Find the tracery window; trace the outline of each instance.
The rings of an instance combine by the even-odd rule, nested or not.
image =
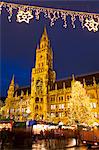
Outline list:
[[[64,104],[59,104],[59,109],[64,109]]]
[[[51,110],[56,109],[56,105],[51,105]]]
[[[38,105],[36,105],[35,108],[35,110],[38,110]]]
[[[38,103],[39,102],[39,98],[37,97],[36,96],[35,103]]]

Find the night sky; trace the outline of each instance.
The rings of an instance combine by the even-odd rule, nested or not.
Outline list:
[[[49,38],[51,42],[52,49],[54,53],[54,70],[56,71],[57,75],[57,79],[60,79],[69,77],[73,74],[77,75],[86,74],[99,71],[99,32],[93,33],[95,32],[89,32],[86,28],[82,29],[79,21],[77,20],[75,24],[76,24],[76,29],[73,29],[70,23],[70,18],[68,18],[68,28],[66,29],[62,27],[63,23],[62,20],[58,20],[52,28],[49,24],[51,22],[47,19],[45,19],[42,14],[39,21],[35,20],[37,19],[32,19],[29,24],[24,23],[26,22],[19,23],[15,21],[16,17],[17,11],[14,11],[11,24],[9,23],[7,18],[8,14],[5,10],[4,8],[2,12],[1,23],[1,45],[0,49],[1,53],[1,63],[0,68],[1,72],[0,91],[0,96],[6,96],[7,94],[8,87],[10,83],[13,73],[15,76],[15,85],[16,83],[20,86],[25,86],[30,85],[31,77],[31,70],[33,66],[34,68],[35,58],[35,52],[37,45],[38,44],[42,34],[44,26],[46,25]],[[95,12],[99,13],[99,2],[90,2],[92,1],[84,2],[77,2],[79,1],[72,2],[54,1],[50,0],[49,2],[45,1],[46,2],[35,2],[37,1],[32,2],[28,0],[23,2],[20,0],[22,4],[29,4],[41,6],[60,8],[71,10],[75,10],[91,12]],[[13,2],[18,2],[18,0],[16,1],[14,0]]]

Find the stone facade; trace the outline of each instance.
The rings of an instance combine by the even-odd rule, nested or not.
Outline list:
[[[5,116],[10,115],[10,117],[14,117],[16,121],[17,120],[21,120],[20,121],[29,119],[33,119],[50,121],[57,122],[62,121],[67,124],[67,108],[69,99],[71,95],[71,86],[72,80],[74,77],[67,78],[63,80],[56,80],[56,74],[53,68],[53,53],[47,33],[46,28],[44,28],[44,31],[40,40],[40,43],[36,50],[36,57],[35,68],[32,68],[31,79],[31,86],[25,87],[15,87],[14,82],[14,77],[13,77],[10,85],[8,91],[8,95],[6,99],[6,103],[5,107],[6,113],[5,111]],[[83,75],[75,77],[75,80],[80,81],[83,85],[91,99],[91,106],[95,115],[98,120],[99,116],[99,73],[93,73],[91,74]]]

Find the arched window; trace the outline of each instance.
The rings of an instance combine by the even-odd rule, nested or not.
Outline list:
[[[39,98],[37,97],[36,96],[35,103],[38,103],[39,102]]]
[[[43,102],[43,98],[41,98],[41,102]]]
[[[38,110],[38,105],[36,105],[35,108],[35,110]]]

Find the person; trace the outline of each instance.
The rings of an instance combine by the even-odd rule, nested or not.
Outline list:
[[[43,131],[41,129],[40,134],[41,140],[43,137]]]
[[[3,128],[1,131],[1,150],[5,149],[4,148],[4,145],[7,141],[8,137],[7,136],[6,128]]]
[[[58,125],[59,129],[61,129],[63,125],[63,122],[59,121]]]

